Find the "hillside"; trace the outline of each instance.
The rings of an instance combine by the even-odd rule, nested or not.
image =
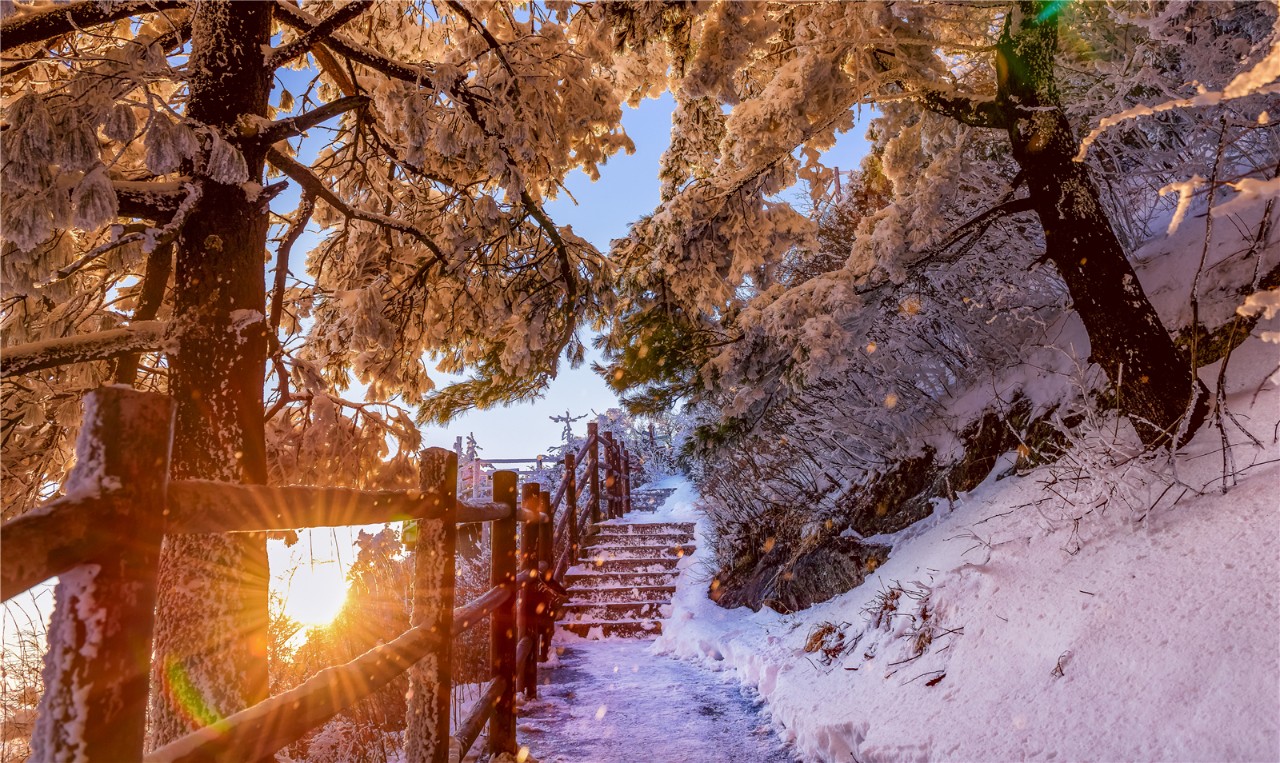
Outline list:
[[[1233,357],[1228,403],[1264,447],[1239,444],[1243,437],[1231,431],[1236,462],[1224,492],[1220,432],[1206,428],[1173,462],[1098,471],[1093,453],[1079,453],[1022,477],[992,478],[925,522],[878,540],[894,547],[888,561],[851,592],[796,614],[719,609],[706,595],[709,571],[690,561],[683,573],[671,624],[656,648],[733,672],[764,695],[778,729],[805,759],[874,761],[939,759],[1280,760],[1280,596],[1280,505],[1276,487],[1280,482],[1280,389],[1266,377],[1276,370],[1276,348],[1252,337]],[[688,487],[676,497],[693,504],[697,497]],[[1087,500],[1097,509],[1077,520]],[[1211,382],[1216,366],[1201,372]]]

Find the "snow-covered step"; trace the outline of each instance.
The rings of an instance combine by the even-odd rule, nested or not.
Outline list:
[[[583,622],[561,623],[561,628],[576,635],[589,639],[618,637],[625,638],[651,638],[662,634],[662,620],[629,620],[624,621]]]
[[[663,619],[670,616],[679,561],[697,550],[693,540],[694,523],[628,523],[615,521],[593,527],[578,564],[570,569],[564,580],[569,595],[568,601],[561,606],[559,626],[562,630],[589,638],[653,638],[661,633]]]
[[[661,619],[670,615],[671,601],[646,601],[579,602],[562,605],[563,619],[560,623],[615,621]]]
[[[581,564],[590,565],[601,559],[605,560],[630,558],[641,559],[651,559],[672,557],[677,559],[693,553],[696,547],[692,544],[634,545],[611,545],[591,545],[583,549],[580,556]]]
[[[669,586],[674,584],[676,573],[674,569],[668,572],[617,572],[607,573],[570,571],[565,577],[565,584],[572,589],[595,589],[625,587]]]
[[[632,511],[645,511],[652,512],[666,500],[669,496],[676,491],[673,489],[655,489],[651,490],[633,490],[631,496]]]
[[[680,559],[674,556],[663,558],[638,558],[584,559],[580,560],[579,569],[588,572],[637,572],[658,573],[674,571]]]
[[[665,522],[661,523],[613,524],[606,523],[594,525],[594,534],[598,537],[623,536],[678,533],[691,537],[694,531],[694,523],[680,523]]]
[[[693,536],[689,534],[679,533],[654,533],[652,534],[630,534],[596,535],[588,539],[590,543],[601,546],[669,545],[674,546],[679,545],[692,544]]]
[[[630,586],[620,585],[606,586],[602,585],[598,587],[573,587],[568,589],[568,595],[571,602],[610,602],[624,600],[655,600],[670,601],[675,591],[675,585],[640,585]]]

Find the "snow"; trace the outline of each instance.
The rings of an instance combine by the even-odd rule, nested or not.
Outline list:
[[[619,639],[589,642],[557,635],[558,668],[540,673],[539,699],[523,702],[518,728],[520,744],[529,747],[530,757],[544,763],[590,761],[748,761],[755,763],[791,760],[783,744],[772,734],[767,717],[760,713],[760,696],[752,689],[735,684],[730,676],[701,669],[697,665],[652,654],[649,641]]]
[[[721,609],[706,597],[711,570],[704,561],[683,567],[672,615],[654,649],[726,673],[765,698],[775,726],[804,760],[1009,760],[1039,758],[1110,760],[1280,760],[1280,511],[1275,486],[1280,483],[1280,389],[1265,380],[1278,364],[1274,347],[1253,336],[1233,354],[1228,372],[1228,407],[1264,445],[1257,449],[1227,423],[1235,451],[1238,484],[1221,493],[1223,461],[1217,427],[1207,427],[1179,454],[1172,474],[1157,463],[1125,473],[1127,493],[1099,512],[1077,512],[1052,495],[1071,476],[1084,476],[1102,495],[1119,486],[1104,474],[1067,475],[1068,462],[999,481],[991,478],[941,513],[881,541],[894,545],[889,559],[858,588],[797,614]],[[680,506],[696,504],[692,486],[680,485]],[[1209,384],[1218,376],[1216,364],[1200,371]]]

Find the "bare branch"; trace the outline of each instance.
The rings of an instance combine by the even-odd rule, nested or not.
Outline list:
[[[532,197],[526,189],[522,194],[522,203],[526,210],[534,219],[543,230],[551,241],[557,253],[566,287],[567,302],[571,305],[576,300],[577,284],[566,244],[560,234],[558,229],[542,208]]]
[[[283,307],[283,299],[289,267],[289,260],[292,247],[304,231],[311,218],[314,208],[315,195],[308,191],[304,191],[297,210],[295,220],[291,223],[277,252],[273,289],[269,315],[269,325],[273,334],[278,333]]]
[[[349,111],[365,107],[371,102],[367,96],[355,95],[343,97],[296,116],[274,122],[257,135],[249,136],[250,140],[269,145],[293,137],[333,117]]]
[[[313,27],[307,30],[295,40],[284,45],[272,52],[266,63],[268,69],[274,69],[303,54],[316,42],[326,38],[340,27],[352,20],[372,6],[371,0],[354,0],[347,5],[340,8]]]
[[[136,309],[133,314],[133,326],[142,321],[150,321],[155,319],[163,302],[166,289],[172,270],[174,250],[172,244],[165,244],[156,248],[148,255]],[[116,366],[114,377],[115,383],[133,385],[142,353],[131,353],[121,357]]]
[[[325,201],[345,216],[366,221],[408,234],[428,248],[442,267],[447,267],[449,263],[439,246],[424,232],[412,225],[388,216],[359,210],[349,205],[328,188],[321,179],[314,175],[308,167],[285,155],[276,148],[268,149],[267,159],[272,165],[301,185],[304,191]]]
[[[947,240],[930,251],[932,255],[940,254],[958,241],[970,230],[977,228],[979,237],[993,223],[999,218],[1027,211],[1031,211],[1035,208],[1030,197],[1009,200],[988,209],[967,221],[954,230]]]

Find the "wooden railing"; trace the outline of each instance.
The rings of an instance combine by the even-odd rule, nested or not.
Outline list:
[[[625,447],[592,424],[584,447],[564,460],[564,476],[553,495],[530,482],[519,488],[515,471],[495,472],[491,503],[457,501],[457,455],[436,447],[423,452],[418,490],[368,491],[337,488],[255,486],[168,478],[173,407],[168,397],[111,386],[89,393],[67,496],[35,508],[1,527],[0,593],[5,601],[48,579],[60,575],[49,630],[44,692],[33,735],[34,760],[161,761],[263,760],[407,672],[410,685],[405,738],[405,761],[440,763],[462,760],[487,724],[489,753],[517,753],[515,691],[537,696],[537,662],[547,659],[565,570],[577,561],[579,545],[589,526],[630,510],[630,460]],[[418,522],[410,629],[347,663],[327,668],[293,688],[143,755],[158,559],[165,534],[264,531],[405,521]],[[453,638],[489,617],[491,676],[470,712],[450,734]],[[490,522],[490,590],[455,609],[455,542],[459,523]],[[579,484],[588,486],[585,505],[579,502]]]

